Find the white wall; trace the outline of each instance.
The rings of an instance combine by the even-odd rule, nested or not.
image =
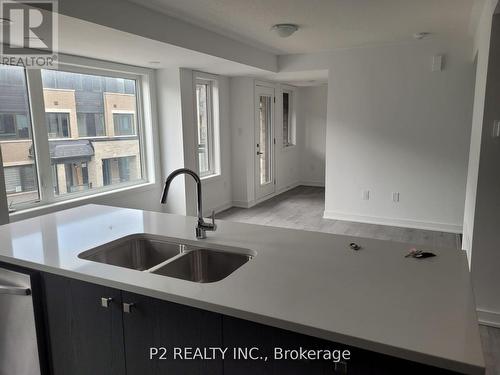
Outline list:
[[[486,85],[492,21],[492,16],[498,0],[486,0],[475,35],[474,42],[473,56],[477,58],[477,63],[473,115],[468,169],[466,195],[463,228],[463,249],[467,251],[470,264],[474,225],[474,215],[475,211],[477,187],[479,166],[479,161],[485,99]]]
[[[326,125],[327,101],[328,89],[326,85],[321,86],[307,87],[302,87],[298,89],[298,97],[299,97],[297,110],[298,120],[298,141],[300,148],[300,183],[304,185],[315,186],[325,186]]]
[[[184,159],[183,132],[182,126],[183,120],[182,116],[181,95],[181,77],[179,69],[160,69],[157,73],[157,91],[160,146],[160,150],[162,169],[162,183],[164,183],[167,175],[176,169],[184,167],[185,163]],[[167,200],[167,205],[165,209],[168,212],[182,214],[186,214],[186,203],[184,179],[178,177],[176,181],[172,183]]]
[[[462,227],[470,130],[473,77],[469,45],[463,41],[441,42],[431,40],[408,44],[361,48],[339,51],[331,54],[329,78],[326,165],[326,201],[325,216],[329,218],[460,232]],[[442,72],[431,72],[432,55],[445,54],[445,66]],[[392,192],[400,192],[400,203],[392,203]],[[370,190],[370,200],[362,200],[363,189]]]
[[[245,207],[254,199],[254,149],[254,81],[252,78],[240,77],[230,77],[231,106],[230,111],[232,150],[232,200],[235,205]]]

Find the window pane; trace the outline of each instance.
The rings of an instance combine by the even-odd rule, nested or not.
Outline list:
[[[259,136],[260,168],[260,184],[262,185],[267,184],[272,182],[272,157],[271,153],[272,133],[272,97],[268,96],[259,96]]]
[[[289,101],[290,97],[289,93],[283,93],[283,144],[284,146],[288,146],[292,144],[291,133],[290,124],[290,120],[289,116],[290,112]]]
[[[4,65],[0,65],[0,147],[2,155],[8,204],[13,207],[19,204],[32,202],[39,199],[36,165],[31,134],[31,124],[25,76],[23,68]]]
[[[126,157],[107,159],[102,159],[102,165],[103,177],[104,185],[109,185],[131,181],[136,173],[135,169],[136,163],[136,156]]]
[[[42,78],[49,136],[50,159],[52,166],[54,193],[58,195],[89,191],[111,185],[142,180],[140,139],[136,124],[137,109],[136,84],[134,80],[60,71],[42,70]]]
[[[103,114],[97,113],[78,113],[77,116],[78,128],[78,132],[80,137],[91,137],[106,136],[104,123],[104,118]]]
[[[113,115],[114,131],[116,136],[124,136],[135,135],[134,114],[120,114],[114,113]]]
[[[70,136],[69,117],[69,113],[46,113],[46,120],[48,135],[49,139],[54,138],[67,138]]]
[[[196,87],[197,113],[197,125],[198,147],[198,153],[199,171],[201,176],[209,175],[213,173],[212,162],[210,155],[212,151],[210,141],[210,122],[208,109],[211,104],[209,100],[209,96],[210,84],[197,84]]]

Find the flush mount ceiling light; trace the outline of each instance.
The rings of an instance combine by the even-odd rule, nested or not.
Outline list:
[[[277,33],[280,37],[285,38],[290,36],[294,33],[299,29],[298,25],[294,24],[277,24],[271,27],[271,29]]]
[[[418,32],[414,34],[413,33],[413,38],[417,40],[422,40],[432,34],[428,32]]]

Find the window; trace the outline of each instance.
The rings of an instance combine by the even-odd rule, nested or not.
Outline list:
[[[6,184],[6,189],[8,193],[19,193],[28,191],[32,191],[36,189],[36,184],[34,170],[33,165],[26,165],[24,166],[7,167],[4,169]]]
[[[52,71],[42,70],[42,77],[46,110],[55,110],[58,105],[70,109],[72,113],[76,113],[77,127],[77,135],[70,131],[70,113],[63,114],[67,117],[58,121],[58,137],[52,137],[51,132],[56,126],[49,127],[49,144],[51,164],[55,166],[52,170],[54,185],[54,195],[58,196],[87,191],[131,181],[138,181],[142,180],[141,159],[141,145],[135,129],[135,117],[137,101],[135,86],[136,82],[132,80],[61,71]],[[130,168],[134,171],[115,171],[115,165],[108,160],[120,160],[131,156],[135,162],[124,165],[122,169]],[[115,138],[123,135],[135,137],[131,139]],[[101,137],[107,134],[115,136],[92,139],[94,137]],[[50,138],[64,138],[68,140],[50,140]],[[63,115],[60,113],[47,113],[47,115]],[[125,81],[127,81],[128,90],[125,90]],[[122,177],[128,174],[129,178]]]
[[[139,97],[149,100],[149,92],[142,96],[137,92],[143,87],[148,87],[147,83],[151,76],[149,70],[141,68],[129,68],[133,73],[125,73],[125,67],[117,65],[116,71],[110,70],[108,65],[106,71],[100,70],[89,59],[75,58],[79,61],[74,65],[59,62],[59,70],[31,70],[27,76],[23,67],[0,66],[0,143],[8,202],[12,209],[19,210],[41,204],[49,204],[66,199],[148,182],[146,167],[153,174],[154,168],[151,162],[145,164],[145,155],[152,156],[152,151],[144,146],[142,113],[145,119],[151,118],[149,106],[143,107]],[[34,125],[38,132],[32,133],[32,118],[45,123]],[[90,67],[86,69],[80,61],[86,61]],[[30,98],[37,98],[30,108]]]
[[[29,127],[28,118],[26,114],[0,113],[0,139],[26,139],[30,138],[30,134]]]
[[[130,157],[123,157],[110,159],[106,159],[102,160],[103,182],[105,186],[109,185],[126,182],[137,179],[137,165],[136,156]]]
[[[135,135],[134,118],[134,113],[113,113],[113,120],[115,136],[128,136]]]
[[[16,205],[33,203],[39,199],[37,170],[35,155],[31,152],[33,145],[26,78],[23,68],[4,65],[0,65],[0,148],[2,155],[7,201],[11,208]]]
[[[206,79],[196,78],[196,104],[197,126],[197,141],[198,163],[200,177],[206,177],[218,174],[217,168],[218,156],[216,137],[217,130],[216,123],[214,119],[217,109],[214,104],[216,97],[216,81]]]
[[[67,138],[70,136],[69,117],[69,113],[46,113],[46,120],[48,135],[49,138]]]
[[[287,147],[295,145],[295,131],[293,122],[292,93],[291,91],[283,91],[282,104],[283,102],[283,147]]]
[[[60,163],[53,166],[54,170],[53,176],[57,176],[58,177],[53,179],[54,185],[54,190],[56,194],[64,194],[84,191],[90,188],[91,186],[89,182],[88,167],[87,162],[79,162]],[[63,182],[65,182],[64,186],[59,185]]]
[[[106,134],[104,122],[104,115],[101,113],[78,113],[77,116],[78,129],[78,133],[79,137],[98,137],[105,136]]]

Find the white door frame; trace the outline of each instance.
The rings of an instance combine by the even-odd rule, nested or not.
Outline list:
[[[264,197],[275,193],[276,186],[275,165],[275,94],[275,87],[270,85],[265,85],[256,83],[255,88],[255,99],[254,103],[255,109],[254,133],[255,167],[255,200],[258,200]],[[260,142],[260,112],[259,103],[262,96],[269,97],[271,102],[271,110],[270,141],[270,156],[271,160],[270,165],[271,173],[269,182],[261,185],[260,171],[261,151],[262,153]]]

